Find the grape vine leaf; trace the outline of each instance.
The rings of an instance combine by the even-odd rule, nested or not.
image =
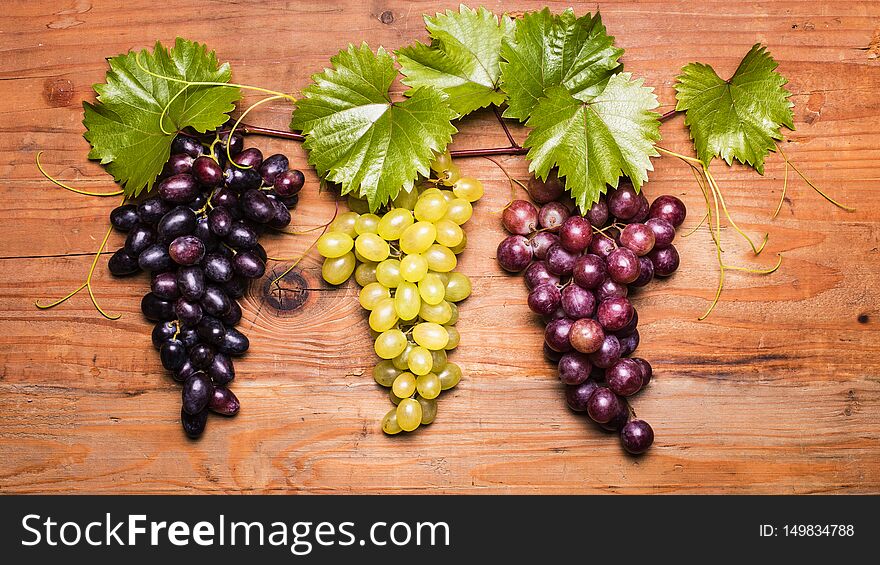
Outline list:
[[[555,16],[546,8],[539,12],[526,13],[516,24],[515,33],[503,43],[501,69],[503,89],[508,94],[508,106],[503,115],[525,121],[549,88],[562,84],[574,98],[585,102],[601,93],[611,76],[623,69],[618,60],[624,51],[613,46],[614,38],[607,34],[599,13],[576,18],[571,8]]]
[[[784,86],[788,81],[775,70],[779,65],[761,44],[756,44],[750,49],[731,78],[726,81],[720,78],[711,66],[700,63],[692,63],[685,66],[675,85],[678,103],[675,110],[687,112],[685,122],[689,128],[698,158],[707,166],[714,157],[720,156],[729,164],[735,159],[754,168],[762,175],[765,157],[775,149],[775,140],[782,140],[781,125],[794,130],[791,94]]]
[[[512,34],[514,24],[510,17],[502,15],[500,19],[482,6],[477,11],[462,4],[457,12],[448,10],[433,17],[425,15],[424,20],[432,41],[430,45],[419,42],[396,51],[403,76],[402,82],[414,89],[408,91],[407,96],[419,87],[433,87],[442,90],[447,96],[448,105],[461,117],[477,109],[493,104],[500,105],[507,97],[501,90],[500,52],[503,40]]]
[[[144,188],[150,189],[169,157],[171,144],[177,131],[189,127],[201,132],[217,128],[227,121],[236,101],[240,98],[240,88],[223,86],[193,86],[155,76],[150,73],[189,82],[228,83],[231,77],[230,64],[219,65],[215,53],[207,50],[205,45],[178,38],[171,51],[157,41],[154,51],[129,52],[109,59],[110,70],[106,73],[106,83],[93,86],[97,94],[97,104],[84,102],[84,136],[92,146],[88,158],[100,160],[129,197],[137,196]],[[163,125],[158,121],[167,104],[168,108]],[[149,72],[137,65],[139,61]]]
[[[529,149],[530,171],[544,180],[552,168],[558,165],[558,174],[565,177],[566,186],[581,209],[585,210],[606,191],[606,185],[617,187],[621,175],[627,176],[637,190],[647,181],[647,172],[653,170],[650,157],[659,155],[653,145],[660,139],[658,113],[651,111],[659,105],[652,88],[643,86],[643,79],[633,79],[630,73],[623,72],[612,76],[603,92],[589,101],[579,100],[562,85],[550,87],[532,111],[526,126],[533,128],[523,145]]]
[[[330,59],[333,67],[313,76],[313,82],[305,88],[293,114],[291,128],[307,135],[303,146],[309,151],[309,161],[322,177],[340,184],[342,194],[353,193],[367,200],[374,211],[398,194],[401,188],[410,190],[419,174],[428,176],[430,163],[435,153],[443,151],[457,130],[450,121],[457,115],[448,105],[442,92],[432,88],[418,88],[405,101],[393,102],[388,90],[397,74],[392,57],[380,46],[375,54],[365,43],[358,47],[351,45]]]

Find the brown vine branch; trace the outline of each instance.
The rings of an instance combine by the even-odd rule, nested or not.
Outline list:
[[[524,155],[528,153],[528,149],[520,146],[514,139],[505,121],[497,107],[493,107],[497,117],[511,145],[507,147],[483,148],[471,149],[451,150],[450,155],[454,158],[464,158],[509,155]],[[236,130],[246,134],[259,135],[297,141],[305,141],[306,137],[300,133],[241,123]],[[659,116],[659,120],[663,122],[675,116],[678,112],[673,109]],[[217,131],[218,134],[227,133],[229,129]]]
[[[512,148],[516,148],[520,147],[513,137],[498,107],[494,105],[492,107],[495,115],[505,134],[509,141]]]

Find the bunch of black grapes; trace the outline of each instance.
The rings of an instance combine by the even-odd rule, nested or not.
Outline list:
[[[265,228],[284,229],[291,221],[290,209],[295,207],[305,178],[300,170],[290,170],[288,158],[278,153],[264,158],[259,148],[244,148],[244,138],[237,134],[213,137],[217,142],[207,146],[198,138],[180,134],[173,141],[171,155],[158,180],[154,193],[137,203],[127,203],[111,211],[110,220],[115,228],[128,234],[124,246],[115,252],[108,263],[112,275],[123,276],[145,271],[150,274],[150,290],[140,304],[146,318],[156,323],[152,333],[152,342],[159,351],[162,364],[183,385],[181,420],[186,435],[195,438],[203,433],[209,411],[228,416],[238,413],[240,402],[228,386],[235,376],[232,358],[246,353],[250,340],[235,328],[243,313],[236,299],[243,297],[250,280],[262,277],[266,269],[267,254],[258,241]],[[227,143],[232,162],[227,160]]]

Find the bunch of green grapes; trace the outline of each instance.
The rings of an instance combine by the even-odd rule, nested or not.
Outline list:
[[[471,282],[466,275],[456,272],[457,256],[465,249],[467,238],[461,227],[472,217],[472,204],[483,195],[483,184],[475,178],[462,177],[447,152],[438,156],[432,166],[436,178],[426,179],[411,191],[402,191],[382,216],[370,213],[364,201],[349,197],[350,211],[338,216],[317,243],[318,252],[325,258],[322,269],[323,278],[332,285],[342,284],[353,275],[361,288],[358,301],[368,312],[376,353],[381,359],[371,371],[376,382],[390,389],[390,399],[395,406],[382,419],[382,431],[392,435],[432,423],[437,415],[437,396],[456,385],[462,377],[462,368],[447,359],[447,353],[458,346],[461,337],[455,326],[459,316],[457,303],[471,295]]]

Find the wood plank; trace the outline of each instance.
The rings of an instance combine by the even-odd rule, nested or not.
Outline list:
[[[467,372],[460,386],[442,397],[437,423],[408,437],[385,437],[377,423],[390,404],[368,373],[374,358],[353,282],[335,290],[321,283],[317,258],[308,256],[297,271],[306,280],[304,306],[286,313],[270,306],[259,280],[241,303],[252,350],[237,365],[235,388],[245,407],[235,419],[212,417],[205,438],[192,443],[178,430],[179,386],[165,375],[149,342],[149,325],[138,312],[145,277],[115,280],[99,268],[94,287],[105,309],[124,314],[116,323],[98,317],[83,294],[52,311],[36,311],[34,300],[61,296],[81,282],[115,201],[83,198],[48,185],[33,165],[35,151],[43,150],[46,169],[78,187],[113,190],[111,178],[85,155],[80,106],[107,69],[103,57],[182,35],[207,42],[233,65],[236,81],[297,92],[344,44],[364,40],[391,48],[425,37],[420,14],[457,5],[453,2],[267,2],[258,10],[246,4],[201,2],[162,12],[146,1],[120,3],[79,0],[54,3],[14,2],[0,26],[0,91],[7,102],[0,142],[0,391],[0,492],[273,492],[746,493],[878,492],[880,488],[880,350],[876,339],[880,278],[877,271],[880,162],[879,54],[872,47],[880,5],[861,2],[604,2],[599,6],[609,30],[626,50],[626,67],[655,87],[664,110],[674,106],[673,80],[680,66],[698,58],[728,75],[752,43],[766,41],[791,82],[797,126],[784,149],[817,183],[859,209],[853,214],[832,208],[793,176],[780,218],[768,221],[782,190],[783,165],[772,155],[763,178],[739,166],[713,166],[736,218],[751,234],[771,233],[766,251],[756,260],[729,229],[723,235],[729,261],[768,267],[783,253],[781,271],[767,277],[730,272],[722,303],[706,322],[697,322],[717,284],[714,250],[704,229],[679,243],[684,264],[675,277],[649,285],[635,301],[642,323],[639,353],[654,364],[656,380],[632,402],[638,414],[653,423],[658,438],[649,456],[625,456],[617,440],[566,409],[554,368],[541,356],[541,325],[528,310],[522,281],[499,271],[493,255],[502,235],[498,213],[510,196],[505,174],[486,159],[469,159],[461,168],[486,182],[487,192],[468,228],[470,244],[460,268],[474,278],[474,294],[461,308],[462,345],[453,357]],[[687,168],[671,158],[657,159],[646,194],[677,193],[690,207],[682,233],[700,222],[702,198]],[[481,112],[461,124],[455,147],[498,146],[505,142],[490,112]],[[319,193],[312,173],[293,224],[317,226],[333,215],[332,196]],[[312,234],[267,236],[265,244],[271,255],[297,257],[314,241]],[[663,126],[663,146],[685,153],[692,151],[681,117]],[[252,122],[283,129],[290,109],[280,105],[255,111]],[[258,138],[252,142],[266,151],[284,151],[302,168],[306,156],[297,144]],[[522,158],[502,158],[497,161],[518,180],[529,176]],[[517,12],[541,7],[541,2],[516,2]]]

